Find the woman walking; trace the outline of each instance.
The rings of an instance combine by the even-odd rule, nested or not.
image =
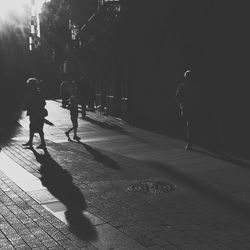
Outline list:
[[[41,143],[37,148],[45,149],[46,147],[44,136],[43,128],[44,124],[44,119],[48,114],[46,109],[45,108],[46,103],[44,97],[43,97],[39,88],[39,81],[35,78],[29,78],[27,81],[28,91],[29,89],[29,94],[27,104],[27,117],[28,115],[30,120],[29,131],[29,141],[22,146],[26,146],[33,147],[33,138],[35,133],[38,133],[40,137],[41,141]]]
[[[71,121],[73,126],[67,131],[65,133],[69,140],[70,140],[69,134],[73,129],[74,134],[73,139],[79,141],[80,139],[81,138],[77,136],[78,120],[78,104],[77,91],[77,87],[74,81],[72,85],[74,86],[72,90],[72,93],[69,99],[69,103],[68,107],[70,111],[70,115]]]

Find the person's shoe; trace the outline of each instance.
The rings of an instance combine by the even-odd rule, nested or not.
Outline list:
[[[44,144],[39,144],[41,145],[37,146],[37,149],[45,149],[46,147],[46,145]]]
[[[192,145],[190,144],[192,143],[187,143],[185,147],[185,150],[191,150]]]
[[[76,135],[74,135],[73,139],[77,141],[79,141],[81,138]]]
[[[30,147],[34,147],[33,146],[32,142],[28,142],[23,144],[21,145],[23,146]]]
[[[67,135],[68,141],[71,141],[71,139],[69,135],[69,132],[65,132],[66,137]]]

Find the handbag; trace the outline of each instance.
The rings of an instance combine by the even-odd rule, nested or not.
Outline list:
[[[43,117],[47,117],[48,116],[48,112],[46,108],[44,108],[42,112]]]

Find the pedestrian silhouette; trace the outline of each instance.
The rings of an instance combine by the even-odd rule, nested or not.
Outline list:
[[[39,85],[39,80],[35,78],[29,78],[27,81],[28,93],[28,97],[26,105],[27,113],[27,117],[28,115],[30,120],[29,131],[29,141],[26,143],[22,145],[32,147],[33,145],[33,138],[35,133],[37,133],[40,135],[41,143],[37,148],[42,148],[42,149],[46,148],[43,129],[44,123],[44,119],[48,114],[47,110],[45,108],[46,102],[40,90]]]
[[[70,96],[71,86],[71,82],[67,80],[65,80],[61,82],[60,87],[60,94],[62,101],[62,107],[65,108],[66,108],[68,104],[68,100]]]
[[[184,81],[180,83],[177,89],[176,94],[176,101],[179,107],[181,117],[182,117],[185,123],[186,129],[186,137],[187,143],[185,147],[186,150],[190,150],[192,148],[193,144],[193,137],[194,121],[195,119],[198,102],[198,94],[199,96],[196,80],[198,79],[194,79],[193,73],[191,70],[187,70],[184,74]]]
[[[85,118],[86,116],[86,107],[89,102],[88,94],[89,92],[88,82],[86,77],[87,76],[83,74],[80,78],[79,81],[78,89],[79,99],[79,103],[81,104],[82,110],[82,118]]]
[[[74,133],[73,139],[79,141],[80,139],[81,138],[77,136],[78,120],[78,99],[77,95],[78,93],[77,86],[74,81],[72,84],[73,86],[71,95],[69,99],[69,103],[68,107],[70,111],[70,118],[73,126],[67,131],[65,133],[69,140],[70,140],[70,136],[69,135],[72,130]]]

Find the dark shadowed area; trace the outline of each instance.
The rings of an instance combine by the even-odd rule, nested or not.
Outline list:
[[[211,198],[218,203],[239,213],[239,214],[243,214],[247,216],[249,216],[250,211],[249,208],[249,204],[246,202],[238,199],[234,199],[224,192],[213,187],[206,182],[197,179],[193,176],[187,173],[184,173],[176,169],[171,166],[157,162],[151,161],[152,167],[155,171],[156,170],[164,176],[166,176],[174,178],[175,180],[184,184],[195,190],[198,190],[199,193],[207,197]]]
[[[66,218],[73,233],[74,233],[79,237],[84,240],[93,240],[97,238],[97,232],[88,218],[84,216],[83,211],[86,210],[87,206],[86,202],[82,193],[78,187],[73,183],[73,179],[69,172],[61,167],[50,155],[46,150],[44,154],[40,154],[32,148],[31,149],[37,160],[41,165],[41,166],[39,171],[41,175],[40,179],[42,183],[42,185],[46,187],[50,193],[54,196],[66,206],[67,210],[65,213]]]
[[[13,27],[12,23],[3,25],[0,21],[0,115],[1,119],[0,126],[0,143],[6,142],[15,133],[17,126],[17,121],[19,117],[20,112],[23,108],[23,102],[25,94],[25,82],[29,74],[27,51],[25,40],[26,38],[24,32],[21,26],[17,25]]]
[[[116,170],[121,170],[121,169],[120,165],[111,158],[107,156],[99,151],[88,145],[79,141],[78,143],[79,143],[84,146],[89,153],[93,156],[94,160],[99,162],[103,164],[103,166]]]

